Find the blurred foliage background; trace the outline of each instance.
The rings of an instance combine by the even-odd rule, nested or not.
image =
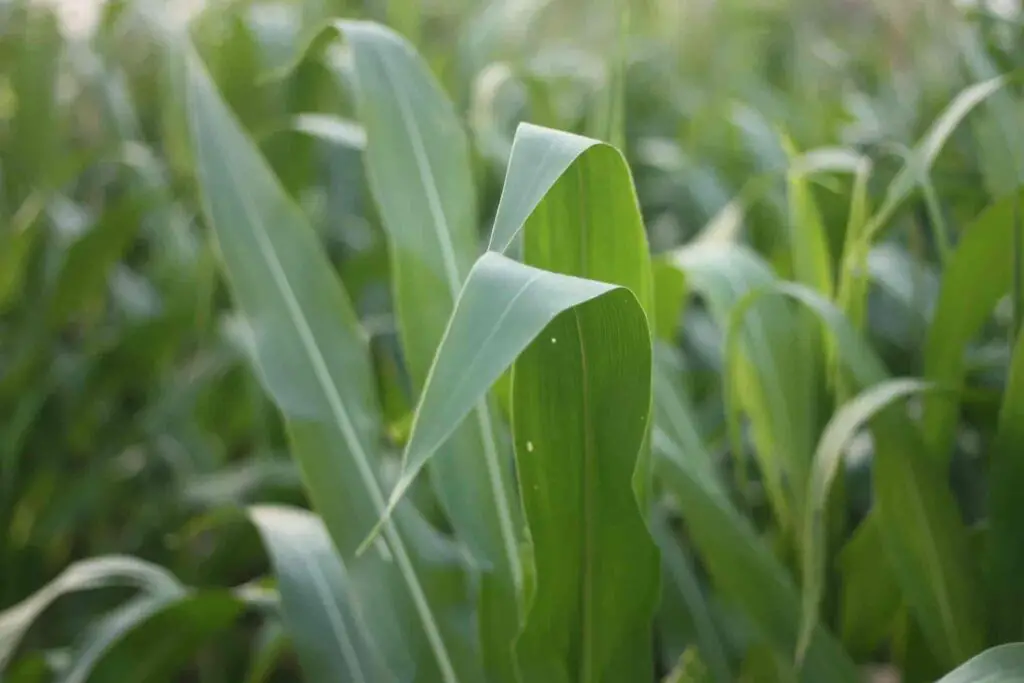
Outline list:
[[[223,616],[176,616],[211,629],[194,647],[179,643],[171,667],[119,680],[290,681],[300,675],[274,611],[266,555],[255,531],[224,511],[257,502],[307,504],[277,414],[245,363],[243,341],[198,210],[196,182],[164,69],[145,17],[160,0],[0,2],[0,611],[25,599],[78,559],[111,553],[136,556],[167,568],[183,583],[211,596],[242,585],[249,596],[242,617],[221,604]],[[873,163],[867,190],[871,205],[882,205],[890,182],[942,112],[965,88],[1024,66],[1024,18],[1018,2],[949,3],[920,0],[210,0],[176,0],[160,8],[165,21],[184,22],[225,97],[321,236],[368,333],[393,455],[399,453],[413,409],[392,318],[386,245],[360,160],[362,136],[344,80],[344,55],[329,51],[274,79],[327,17],[373,18],[403,34],[422,53],[455,105],[471,138],[482,241],[493,218],[515,127],[522,120],[602,138],[613,129],[631,165],[653,252],[660,255],[692,240],[709,226],[737,234],[785,276],[792,222],[785,173],[798,153],[861,154]],[[894,375],[921,375],[924,343],[947,252],[981,209],[1015,192],[1024,178],[1024,114],[1015,81],[980,104],[952,131],[867,258],[872,285],[864,330]],[[1015,310],[1008,297],[969,350],[969,383],[958,424],[951,484],[969,522],[982,519],[987,486],[981,455],[994,430],[1009,361]],[[720,455],[729,449],[722,400],[720,336],[709,312],[697,308],[678,330],[669,322],[704,439]],[[15,681],[46,680],[80,643],[87,626],[125,599],[117,590],[60,601],[28,635],[9,675]],[[853,175],[825,175],[811,187],[834,258],[843,250]],[[853,519],[863,518],[871,501],[865,473],[850,464],[848,501]],[[666,671],[686,646],[687,637],[666,627],[659,635]],[[864,662],[899,658],[874,645],[856,656]],[[754,518],[764,521],[766,504],[754,502]]]

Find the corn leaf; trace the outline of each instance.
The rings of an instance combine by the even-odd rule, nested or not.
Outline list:
[[[990,316],[997,302],[1012,289],[1014,259],[1024,257],[1013,253],[1014,208],[1024,193],[1009,196],[987,208],[966,228],[962,239],[944,268],[934,316],[928,329],[924,350],[924,379],[959,390],[966,376],[966,350]],[[941,463],[948,462],[957,427],[958,402],[931,397],[925,400],[922,421],[922,435],[930,457]]]
[[[895,402],[923,392],[931,388],[927,383],[913,379],[893,379],[873,385],[840,407],[833,415],[822,434],[817,447],[807,494],[808,510],[804,518],[802,549],[803,602],[801,619],[803,623],[798,649],[798,659],[802,657],[811,637],[824,591],[827,545],[825,518],[830,489],[837,474],[847,445],[874,415]]]
[[[631,481],[646,474],[643,452],[651,404],[652,342],[645,311],[632,292],[650,292],[650,262],[629,171],[622,156],[612,147],[594,144],[577,157],[529,215],[523,229],[524,262],[552,271],[628,287],[612,295],[622,302],[614,307],[595,300],[558,315],[516,360],[513,373],[513,429],[521,495],[533,545],[536,586],[517,649],[524,680],[581,681],[648,680],[652,675],[650,623],[658,600],[659,562]],[[528,129],[514,145],[506,181],[534,174],[540,159],[564,134]],[[502,201],[496,225],[515,214],[514,206]]]
[[[453,107],[425,63],[405,40],[388,28],[368,22],[337,22],[334,26],[352,50],[354,82],[360,117],[366,131],[365,161],[368,179],[389,239],[394,300],[404,360],[415,392],[420,393],[467,274],[479,251],[476,211],[467,142]],[[518,554],[520,522],[510,478],[511,454],[503,446],[495,416],[484,396],[473,408],[471,419],[463,423],[442,446],[430,466],[433,485],[457,533],[483,571],[480,598],[480,633],[489,674],[497,681],[514,681],[510,645],[519,629],[518,605],[522,580]]]
[[[222,263],[237,304],[249,324],[251,359],[263,384],[286,419],[291,446],[313,504],[321,514],[344,564],[377,584],[371,590],[392,595],[407,646],[428,680],[457,681],[478,679],[477,662],[466,639],[438,615],[438,604],[462,599],[461,590],[444,567],[428,566],[410,539],[416,512],[408,507],[399,518],[384,525],[382,541],[356,565],[355,547],[384,510],[384,498],[373,455],[381,426],[365,343],[351,306],[314,233],[224,103],[201,63],[186,44],[171,51],[187,112],[205,218],[217,237]],[[386,617],[374,622],[374,639],[389,635]]]
[[[8,665],[23,636],[36,620],[57,600],[65,594],[111,586],[124,586],[137,588],[149,595],[159,597],[178,597],[182,589],[176,578],[163,568],[135,558],[124,556],[106,556],[76,562],[63,571],[59,576],[28,598],[0,613],[0,672]]]
[[[403,469],[389,505],[395,505],[425,464],[508,367],[524,353],[526,376],[517,390],[513,371],[513,419],[522,497],[534,546],[537,593],[528,598],[527,621],[519,644],[520,664],[550,680],[581,676],[588,680],[617,680],[616,672],[646,671],[650,666],[650,624],[657,595],[657,551],[646,530],[632,479],[645,470],[641,460],[650,404],[650,334],[642,301],[651,301],[650,265],[636,199],[625,162],[615,149],[593,140],[524,124],[518,130],[488,252],[479,258],[467,278],[420,399],[403,460]],[[554,413],[528,412],[520,397],[534,396],[551,353],[571,353],[575,366]],[[572,475],[554,470],[560,460],[532,454],[551,453],[549,438],[574,452]],[[516,262],[500,253],[523,234],[527,264]],[[548,434],[531,427],[553,417],[578,427]],[[627,601],[608,601],[616,586],[636,586],[637,594]],[[595,539],[574,555],[566,555],[564,544],[568,538]],[[549,594],[544,584],[577,586],[571,595]],[[633,356],[640,361],[631,377],[618,376],[613,367],[631,365]],[[618,436],[597,437],[604,423],[621,425]],[[615,516],[587,515],[605,500]],[[541,503],[563,497],[561,512]],[[540,638],[558,624],[558,638]],[[560,542],[552,545],[553,531],[560,530]],[[617,559],[598,566],[597,557]],[[593,580],[592,592],[582,587]]]
[[[87,639],[76,648],[70,665],[56,680],[60,683],[112,683],[125,680],[168,681],[189,663],[199,649],[232,625],[241,614],[245,604],[237,597],[224,589],[185,593],[172,599],[144,596],[116,610],[93,625]]]
[[[989,448],[989,465],[990,487],[989,528],[986,540],[986,580],[992,627],[995,637],[1002,641],[1024,638],[1024,588],[1020,580],[1024,567],[1024,543],[1020,531],[1024,522],[1024,507],[1020,503],[1020,493],[1024,480],[1024,460],[1021,456],[1024,445],[1024,335],[1018,334],[1006,380],[996,434]]]
[[[382,624],[382,618],[395,618],[387,603],[373,603],[375,627],[367,625],[365,615],[372,611],[365,598],[336,553],[323,523],[313,514],[297,508],[262,505],[249,509],[249,516],[259,531],[273,563],[281,598],[282,615],[300,659],[306,678],[311,681],[331,681],[341,673],[353,680],[403,681],[412,679],[414,663],[400,647],[403,642],[398,623]]]

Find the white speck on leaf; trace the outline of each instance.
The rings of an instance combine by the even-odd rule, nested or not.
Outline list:
[[[556,343],[557,339],[554,337],[552,337],[550,341],[551,341],[552,344]]]
[[[534,448],[532,441],[527,441],[526,444],[526,448],[528,452],[533,452]]]

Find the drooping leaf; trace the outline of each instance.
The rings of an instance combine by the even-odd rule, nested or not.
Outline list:
[[[104,556],[80,561],[71,565],[56,578],[38,591],[21,602],[0,613],[0,672],[6,667],[25,633],[50,605],[65,594],[111,586],[126,586],[138,588],[150,595],[157,597],[177,596],[181,590],[180,584],[175,577],[163,568],[132,557],[122,556]]]
[[[648,680],[652,675],[650,622],[658,599],[658,552],[645,527],[645,512],[632,485],[635,476],[647,477],[643,455],[651,402],[652,341],[645,311],[631,292],[649,292],[651,276],[645,237],[625,160],[611,147],[594,144],[576,158],[526,218],[522,233],[524,262],[544,269],[630,288],[615,295],[623,304],[602,306],[599,299],[558,315],[516,360],[513,373],[513,428],[521,495],[533,545],[536,579],[525,626],[516,647],[525,680],[582,681]],[[565,134],[527,129],[530,136],[515,143],[506,180],[536,173],[535,159]],[[515,213],[515,206],[502,200],[496,224]]]
[[[825,515],[831,486],[839,470],[845,450],[850,441],[875,414],[897,401],[923,392],[931,388],[929,384],[916,379],[894,379],[873,385],[840,407],[833,415],[821,436],[815,454],[807,495],[808,509],[804,519],[802,547],[802,567],[803,589],[801,637],[798,646],[798,659],[802,657],[813,633],[813,627],[817,620],[825,583],[827,544]]]

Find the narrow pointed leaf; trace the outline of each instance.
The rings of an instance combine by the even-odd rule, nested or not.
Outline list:
[[[840,467],[844,452],[849,442],[877,412],[900,400],[928,390],[931,386],[923,381],[912,379],[893,379],[873,386],[861,393],[839,408],[827,424],[816,449],[807,495],[808,509],[804,519],[802,550],[803,599],[801,620],[803,624],[798,649],[798,659],[802,657],[813,633],[813,627],[817,620],[825,582],[827,545],[825,516],[831,486]]]
[[[873,472],[875,506],[871,514],[878,515],[884,551],[897,577],[906,602],[911,608],[935,657],[950,666],[978,652],[983,642],[983,606],[969,550],[967,530],[943,473],[922,452],[920,435],[907,416],[895,413],[890,409],[879,414],[872,424],[875,448]],[[755,297],[772,292],[788,297],[814,312],[827,327],[837,348],[837,355],[857,386],[870,387],[887,379],[887,372],[877,357],[832,304],[813,291],[799,285],[787,283],[764,288],[749,295],[740,306],[751,306]]]
[[[216,235],[223,265],[236,302],[249,325],[252,359],[260,379],[286,419],[290,442],[313,503],[321,514],[344,563],[354,563],[356,546],[384,510],[384,498],[372,456],[382,428],[365,343],[351,306],[314,233],[220,97],[198,59],[187,47],[176,47],[177,82],[183,90],[205,217]],[[350,569],[374,580],[373,595],[393,595],[407,645],[419,664],[447,683],[474,679],[476,663],[467,643],[451,631],[452,625],[438,617],[438,602],[462,598],[456,594],[428,590],[440,569],[427,568],[411,545],[409,525],[398,519],[384,525],[383,542]],[[416,515],[410,508],[399,518]],[[377,607],[387,611],[387,600]]]
[[[1024,254],[1013,254],[1014,208],[1024,194],[1018,193],[999,201],[984,211],[966,228],[962,239],[944,268],[934,316],[928,330],[924,351],[924,378],[955,389],[961,385],[966,375],[966,350],[971,341],[975,339],[1000,299],[1012,289],[1014,260],[1024,258]],[[922,434],[930,456],[941,464],[948,462],[956,431],[958,402],[933,397],[925,400],[922,421]]]
[[[430,70],[407,41],[387,27],[368,22],[341,21],[333,24],[351,49],[354,88],[360,117],[366,132],[365,164],[369,183],[388,237],[395,311],[405,365],[415,393],[421,392],[468,272],[480,250],[476,204],[466,137],[453,107]],[[473,407],[471,418],[460,425],[446,440],[430,464],[433,485],[456,532],[483,571],[480,598],[480,634],[489,675],[496,681],[515,681],[510,646],[519,628],[518,605],[522,580],[518,551],[520,522],[510,476],[511,453],[502,445],[495,416],[484,394]]]

